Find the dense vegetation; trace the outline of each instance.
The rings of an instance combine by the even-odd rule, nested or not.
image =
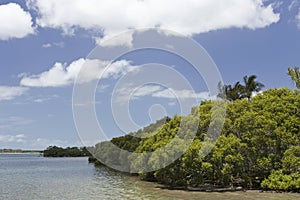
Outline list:
[[[300,88],[300,71],[299,67],[295,67],[293,68],[288,68],[288,74],[295,83],[296,86],[299,90]]]
[[[131,152],[134,152],[138,147],[142,139],[143,138],[147,137],[152,134],[159,130],[164,124],[170,121],[170,117],[166,117],[162,119],[155,122],[157,123],[150,124],[149,126],[148,126],[136,132],[131,133],[127,135],[115,138],[114,138],[110,141],[115,145],[121,149]],[[118,165],[120,160],[119,159],[121,152],[119,151],[111,151],[109,147],[107,148],[109,144],[109,142],[103,142],[97,144],[94,149],[94,154],[101,154],[101,158],[104,158],[107,162],[112,163],[116,162],[117,166]],[[101,165],[101,162],[91,156],[89,159],[89,161],[93,162],[97,165]]]
[[[43,153],[44,157],[78,157],[91,156],[90,152],[88,151],[86,147],[81,148],[75,147],[71,147],[63,148],[55,146],[51,146],[44,150]]]
[[[230,85],[226,85],[222,86],[220,82],[218,86],[220,91],[220,92],[218,96],[222,98],[222,99],[226,99],[230,101],[234,101],[240,99],[246,98],[249,99],[252,97],[254,91],[255,92],[259,92],[265,86],[261,83],[256,81],[255,79],[258,78],[254,75],[250,75],[252,76],[244,76],[243,79],[244,85],[239,82],[239,81],[234,84],[233,86],[229,84]]]
[[[42,153],[42,151],[34,150],[28,150],[14,149],[0,149],[0,153]]]
[[[202,102],[200,106],[192,109],[191,114],[185,117],[177,116],[163,120],[144,129],[126,136],[115,138],[111,141],[122,149],[137,153],[152,152],[164,146],[172,141],[179,129],[184,128],[180,126],[180,121],[185,120],[191,123],[198,119],[200,124],[196,136],[189,148],[181,157],[167,167],[151,172],[140,171],[140,176],[147,180],[153,180],[174,187],[200,187],[206,185],[211,185],[215,187],[228,187],[241,186],[245,188],[260,188],[281,191],[300,191],[300,94],[298,90],[290,90],[286,88],[270,89],[252,98],[248,95],[234,99],[229,99],[227,106],[227,114],[221,135],[210,153],[204,157],[200,157],[200,150],[203,145],[210,145],[204,141],[211,118],[211,111],[214,101]],[[96,145],[94,151],[95,155],[101,154],[108,158],[113,159],[116,165],[124,163],[121,152],[112,152],[104,142]],[[167,151],[165,157],[157,157],[155,153],[150,157],[141,157],[140,162],[145,162],[151,165],[158,165],[160,161],[172,156]],[[139,162],[132,162],[130,168],[136,168]],[[180,150],[180,136],[176,144]],[[259,83],[255,85],[261,88],[263,85]],[[245,87],[240,87],[241,91],[245,91]],[[133,137],[147,135],[141,138]],[[245,80],[250,80],[246,76]],[[256,91],[254,86],[252,91]],[[183,130],[188,133],[188,129]],[[131,160],[129,156],[126,160]]]

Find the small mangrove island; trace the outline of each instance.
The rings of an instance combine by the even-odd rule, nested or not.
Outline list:
[[[79,147],[69,147],[65,148],[54,146],[50,146],[45,150],[43,152],[43,156],[46,157],[82,157],[91,156],[90,152],[88,151],[87,147],[77,148]]]

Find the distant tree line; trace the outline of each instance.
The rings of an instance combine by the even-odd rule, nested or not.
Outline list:
[[[0,149],[0,153],[42,153],[42,151],[34,150],[29,150],[15,149]]]
[[[78,157],[91,156],[91,155],[87,148],[85,147],[80,148],[76,147],[71,147],[63,148],[55,146],[50,146],[45,150],[43,152],[43,156],[46,157]]]

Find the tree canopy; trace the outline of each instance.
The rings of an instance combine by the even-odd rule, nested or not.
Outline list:
[[[221,135],[210,153],[204,157],[199,156],[202,145],[212,145],[204,139],[210,123],[212,106],[214,101],[203,101],[200,106],[193,108],[191,114],[187,116],[175,116],[164,121],[150,126],[155,127],[138,131],[139,135],[145,134],[150,137],[137,138],[133,135],[116,138],[111,141],[123,148],[136,153],[152,152],[168,144],[174,144],[178,149],[182,148],[181,141],[185,136],[189,135],[189,129],[184,129],[185,135],[174,138],[180,127],[180,121],[184,120],[191,123],[199,119],[199,127],[194,140],[186,152],[178,159],[167,167],[151,172],[140,172],[140,176],[147,180],[154,180],[175,187],[197,187],[209,184],[222,187],[239,186],[247,188],[259,188],[289,191],[300,191],[300,110],[300,94],[298,90],[292,91],[286,88],[270,89],[253,97],[250,102],[247,98],[235,100],[227,105],[227,114]],[[155,153],[150,157],[141,157],[140,162],[144,162],[150,165],[159,165],[161,160],[173,156],[171,152],[159,156]],[[121,158],[120,152],[112,152],[108,149],[98,147],[104,145],[96,145],[95,152],[107,154],[107,158]],[[135,168],[139,163],[131,163],[130,167]],[[130,158],[124,158],[130,162]],[[123,159],[117,159],[120,163]],[[246,77],[247,82],[251,79]]]
[[[295,83],[297,88],[300,89],[300,72],[299,67],[296,67],[292,68],[288,68],[288,74]]]
[[[264,86],[265,85],[255,80],[257,77],[256,75],[252,75],[250,76],[245,76],[243,77],[244,85],[242,85],[239,81],[234,84],[234,86],[230,85],[231,84],[222,86],[220,82],[218,86],[219,88],[219,93],[218,97],[223,98],[221,99],[226,99],[230,101],[234,101],[240,99],[246,98],[251,99],[252,96],[254,92],[260,92]]]
[[[45,150],[43,152],[44,157],[78,157],[91,156],[91,155],[87,148],[85,147],[80,148],[76,147],[71,147],[63,148],[55,146],[50,146]]]

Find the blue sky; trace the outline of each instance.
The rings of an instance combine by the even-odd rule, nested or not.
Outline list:
[[[77,73],[88,54],[97,46],[104,46],[105,39],[129,29],[159,27],[177,32],[192,38],[204,47],[216,64],[222,76],[224,83],[234,83],[241,80],[244,75],[257,75],[259,81],[265,84],[265,89],[277,87],[283,87],[294,88],[294,84],[287,75],[287,67],[300,66],[300,0],[293,1],[231,0],[225,2],[219,0],[185,1],[184,6],[180,0],[167,0],[163,3],[156,1],[128,1],[119,0],[114,3],[102,0],[98,1],[73,0],[71,5],[69,0],[18,0],[12,1],[0,0],[0,93],[0,148],[43,149],[50,145],[69,146],[82,146],[73,120],[72,105],[72,96],[73,84]],[[207,89],[203,80],[199,77],[194,75],[187,62],[164,52],[147,50],[126,55],[119,59],[115,67],[124,71],[112,71],[122,77],[132,69],[148,62],[156,62],[170,66],[182,73],[190,82],[195,92],[201,97],[198,101],[206,98]],[[137,98],[131,102],[130,107],[135,122],[141,127],[153,121],[166,114],[173,115],[181,112],[175,99],[164,96],[162,88],[153,85],[141,89]],[[114,78],[99,83],[96,99],[96,107],[98,119],[103,126],[108,138],[124,134],[115,124],[110,110],[112,86],[118,81]],[[123,46],[130,45],[130,34],[127,38],[122,38],[117,45]]]

